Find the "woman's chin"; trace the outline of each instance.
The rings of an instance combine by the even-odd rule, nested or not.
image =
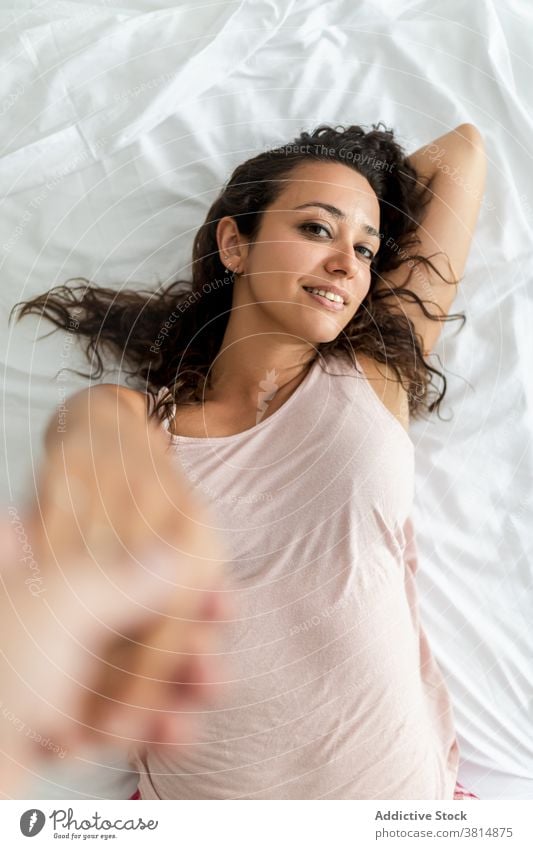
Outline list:
[[[332,341],[337,338],[346,326],[349,320],[345,314],[330,312],[323,309],[302,310],[300,305],[297,312],[293,312],[288,302],[279,314],[270,315],[270,323],[273,318],[280,328],[298,338],[307,340],[314,344],[319,344]]]
[[[306,337],[313,341],[315,344],[319,344],[334,341],[343,330],[346,325],[346,321],[341,321],[337,317],[326,321],[322,320],[311,323],[311,327],[306,328]]]

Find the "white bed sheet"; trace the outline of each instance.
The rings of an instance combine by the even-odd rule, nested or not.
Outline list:
[[[41,451],[42,428],[61,395],[86,384],[73,376],[60,385],[52,380],[59,367],[86,368],[84,357],[65,333],[34,341],[51,327],[33,316],[7,328],[6,319],[11,305],[78,274],[108,285],[154,286],[188,274],[192,239],[212,200],[237,163],[322,122],[367,125],[383,119],[410,150],[466,120],[477,124],[486,139],[489,161],[488,186],[465,276],[455,307],[466,311],[469,323],[457,337],[455,324],[447,326],[434,356],[445,364],[449,385],[443,416],[411,425],[417,461],[416,523],[420,556],[419,589],[423,621],[452,693],[461,752],[460,780],[483,799],[533,799],[532,448],[532,285],[533,177],[530,140],[533,136],[530,46],[533,35],[533,8],[525,2],[354,2],[350,0],[249,0],[205,4],[157,2],[41,3],[27,1],[0,9],[0,112],[4,127],[0,160],[1,363],[5,461],[0,482],[1,503],[18,506],[31,490]],[[30,798],[127,797],[135,782],[120,759],[88,753],[77,764],[56,763],[33,782]]]

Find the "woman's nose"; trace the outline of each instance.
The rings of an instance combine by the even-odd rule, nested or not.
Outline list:
[[[356,277],[360,267],[352,246],[336,249],[327,260],[326,265],[328,272],[333,273],[343,272],[347,277]]]

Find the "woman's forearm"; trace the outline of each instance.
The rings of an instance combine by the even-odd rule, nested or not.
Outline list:
[[[460,125],[453,130],[438,137],[409,155],[406,160],[414,168],[421,179],[425,182],[432,182],[439,173],[453,180],[474,181],[479,177],[480,182],[484,174],[483,164],[485,159],[484,146],[482,136],[473,124],[466,123]],[[479,161],[479,166],[474,165]]]

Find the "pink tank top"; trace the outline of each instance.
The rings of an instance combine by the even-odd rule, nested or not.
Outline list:
[[[414,447],[406,432],[379,399],[365,377],[343,360],[318,358],[290,398],[278,410],[244,432],[221,438],[172,437],[174,456],[210,505],[231,558],[226,567],[237,615],[222,626],[223,686],[216,701],[204,710],[200,735],[193,743],[149,749],[134,756],[143,799],[453,799],[459,758],[450,698],[419,619],[415,581],[417,558],[411,513],[414,485]]]

